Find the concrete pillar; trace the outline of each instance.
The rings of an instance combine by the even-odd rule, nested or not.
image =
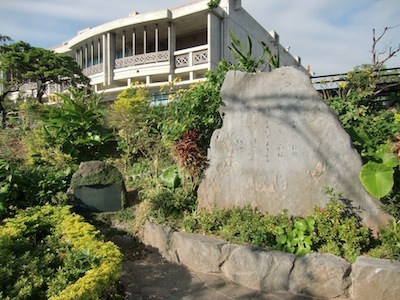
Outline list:
[[[136,32],[134,27],[132,37],[132,56],[135,56],[136,52]]]
[[[101,52],[101,40],[99,37],[98,42],[98,49],[97,58],[97,62],[99,65],[102,61]]]
[[[143,53],[146,54],[147,52],[147,30],[145,25],[144,29],[143,38]]]
[[[159,50],[159,31],[158,24],[156,24],[155,33],[155,52],[158,52]]]
[[[175,65],[175,60],[174,53],[176,49],[176,34],[175,25],[171,22],[169,22],[168,29],[168,43],[169,57],[170,73],[172,74],[174,73]]]
[[[80,51],[80,65],[82,69],[84,68],[83,61],[83,49],[81,46]]]
[[[115,59],[115,34],[109,33],[105,34],[103,34],[103,62],[104,80],[103,84],[106,85],[111,85],[113,81],[113,75]]]
[[[86,43],[85,48],[85,68],[88,68],[88,46]]]
[[[123,31],[122,40],[122,57],[125,58],[125,52],[126,44],[126,40],[125,31]]]
[[[215,69],[221,59],[221,52],[220,45],[222,41],[221,30],[221,23],[219,18],[214,14],[208,11],[207,20],[207,31],[208,53],[208,61],[209,69],[211,70]]]
[[[90,53],[90,57],[91,61],[90,66],[93,66],[94,64],[94,43],[92,40],[91,44]]]
[[[113,82],[113,72],[115,67],[116,51],[116,37],[115,33],[107,33],[107,43],[108,53],[107,57],[108,71],[108,79],[107,84],[112,86]]]

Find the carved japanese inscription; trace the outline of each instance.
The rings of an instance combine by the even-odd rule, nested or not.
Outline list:
[[[210,165],[199,188],[199,205],[210,208],[231,208],[235,206],[251,205],[265,212],[276,214],[285,209],[296,215],[310,215],[315,205],[324,207],[329,199],[325,194],[324,186],[330,186],[352,201],[354,207],[358,208],[363,219],[373,228],[385,223],[391,217],[381,212],[379,202],[367,194],[359,181],[358,176],[362,164],[359,155],[352,146],[350,138],[341,126],[334,112],[327,106],[312,86],[307,75],[292,67],[281,67],[270,73],[250,74],[232,71],[228,73],[221,91],[222,98],[221,113],[223,117],[223,127],[213,133],[209,151]]]

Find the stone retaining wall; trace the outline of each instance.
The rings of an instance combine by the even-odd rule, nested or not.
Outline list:
[[[168,227],[146,222],[143,241],[147,245],[158,249],[161,255],[170,261],[182,264],[195,271],[207,273],[222,273],[234,283],[247,287],[268,292],[290,292],[328,299],[338,298],[345,299],[378,299],[393,300],[398,299],[400,292],[400,262],[364,257],[359,257],[353,265],[341,258],[330,254],[314,253],[299,257],[292,254],[276,251],[272,251],[258,247],[233,245],[223,240],[211,237],[183,232],[177,232]]]

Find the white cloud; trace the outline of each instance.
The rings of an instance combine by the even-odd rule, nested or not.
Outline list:
[[[396,22],[400,23],[400,7],[397,0],[382,0],[378,1],[370,0],[348,1],[349,0],[322,1],[304,0],[300,2],[295,0],[271,1],[260,2],[256,0],[244,0],[242,5],[265,27],[276,30],[280,35],[282,45],[291,45],[291,52],[301,56],[304,65],[310,65],[318,75],[329,73],[345,72],[356,66],[365,63],[370,63],[371,57],[370,51],[372,42],[372,28],[381,29],[385,26],[393,26]],[[400,27],[388,32],[385,40],[387,44],[397,45],[400,41]],[[393,65],[400,66],[400,62],[398,58],[391,61]]]

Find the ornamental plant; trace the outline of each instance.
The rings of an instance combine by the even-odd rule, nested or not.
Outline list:
[[[315,218],[311,216],[303,219],[300,218],[294,221],[294,223],[289,226],[286,224],[282,224],[278,226],[278,233],[276,239],[277,247],[278,249],[286,252],[293,253],[299,256],[304,255],[311,252],[311,248],[313,244],[312,240],[312,236],[314,232]]]
[[[119,94],[117,99],[111,106],[107,117],[109,125],[116,130],[118,141],[118,148],[122,153],[123,163],[126,171],[129,165],[131,166],[134,157],[138,155],[146,153],[145,149],[146,142],[149,138],[149,131],[151,127],[146,123],[146,116],[150,111],[149,105],[150,103],[150,93],[148,87],[144,84],[136,81],[132,86],[126,89]]]
[[[391,192],[394,185],[394,177],[395,171],[399,165],[399,161],[395,154],[391,150],[390,145],[383,145],[375,151],[374,159],[367,162],[362,168],[360,174],[360,180],[364,187],[370,194],[379,199],[387,195]]]
[[[226,74],[228,70],[235,68],[224,60],[218,64],[217,70],[213,74],[210,70],[207,74],[207,80],[193,85],[185,92],[179,91],[180,96],[179,101],[174,101],[165,106],[164,117],[160,122],[159,126],[164,144],[170,147],[176,141],[182,137],[185,133],[197,129],[201,134],[199,145],[202,154],[206,155],[209,145],[212,133],[222,125],[222,120],[219,111],[221,101],[220,90]]]
[[[68,201],[65,194],[68,188],[71,177],[74,169],[69,167],[61,168],[55,167],[50,165],[26,166],[0,157],[0,218],[12,215],[18,209],[24,209],[30,206],[34,206],[48,204],[67,204]]]
[[[330,187],[326,187],[326,193],[330,196],[330,200],[325,207],[321,208],[316,206],[314,209],[315,227],[315,233],[313,237],[313,250],[320,252],[329,253],[343,257],[352,262],[363,253],[366,253],[372,246],[374,241],[371,230],[363,224],[359,216],[354,211],[354,209],[348,201],[342,197],[341,193],[337,193]]]
[[[100,106],[101,97],[94,93],[87,93],[83,91],[75,89],[71,89],[68,94],[58,94],[62,101],[60,106],[51,107],[49,114],[41,119],[42,123],[38,129],[33,131],[34,135],[29,141],[28,139],[31,155],[40,163],[43,157],[49,157],[48,153],[60,151],[66,156],[78,163],[85,160],[99,159],[105,156],[112,146],[112,132],[105,127],[103,111]]]
[[[189,174],[190,182],[193,190],[196,185],[196,180],[203,170],[205,168],[207,160],[206,156],[202,154],[200,146],[201,140],[201,133],[196,129],[191,130],[193,131],[188,131],[179,139],[174,143],[172,154],[177,164],[182,170],[183,175],[182,177],[184,181],[186,171]]]
[[[326,207],[315,207],[313,215],[305,217],[289,216],[287,210],[277,215],[262,214],[249,206],[233,208],[229,210],[195,211],[185,214],[181,226],[188,232],[206,233],[216,235],[225,239],[232,243],[248,245],[255,245],[266,248],[279,250],[295,254],[299,256],[316,251],[324,253],[330,253],[344,258],[353,263],[358,256],[368,253],[371,248],[381,243],[381,247],[374,253],[375,257],[379,256],[384,257],[395,257],[398,245],[398,227],[390,225],[388,230],[381,230],[382,242],[375,240],[370,229],[366,227],[341,195],[334,192],[332,188],[327,188],[330,199]]]
[[[400,124],[398,116],[398,92],[389,90],[398,80],[398,74],[380,70],[368,65],[363,65],[348,73],[346,81],[342,82],[337,96],[327,98],[327,103],[337,112],[340,122],[352,138],[353,144],[362,157],[364,164],[360,173],[360,180],[366,190],[373,196],[380,199],[384,203],[386,210],[396,217],[400,216],[400,208],[399,204],[400,196],[398,185],[400,178],[397,146],[398,142],[397,137],[400,131]]]
[[[41,207],[34,207],[21,212],[13,218],[7,219],[0,227],[0,299],[60,299],[100,299],[106,289],[114,285],[122,270],[122,255],[116,246],[110,242],[105,243],[96,229],[91,225],[83,221],[83,217],[70,213],[70,206],[56,207],[46,205]]]

